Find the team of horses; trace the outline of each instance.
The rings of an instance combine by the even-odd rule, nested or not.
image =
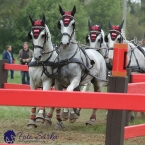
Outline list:
[[[124,21],[120,25],[112,26],[109,21],[109,34],[105,36],[105,34],[102,28],[102,24],[98,25],[91,25],[90,21],[88,21],[89,33],[86,38],[86,42],[90,45],[85,49],[81,48],[76,39],[75,35],[75,21],[74,16],[76,12],[76,6],[73,7],[72,11],[64,11],[60,5],[59,10],[61,17],[58,22],[57,26],[60,31],[61,35],[60,45],[59,45],[58,49],[55,48],[51,40],[51,35],[48,27],[45,21],[45,17],[44,14],[41,20],[33,20],[29,15],[32,26],[31,30],[28,34],[28,38],[32,39],[34,50],[34,54],[33,58],[29,64],[30,84],[31,89],[34,90],[42,86],[42,90],[51,90],[54,85],[55,90],[76,91],[80,91],[80,86],[85,86],[82,91],[87,91],[91,83],[92,84],[95,92],[101,92],[107,81],[107,71],[112,68],[113,56],[113,47],[114,43],[126,43],[129,45],[128,54],[129,62],[127,67],[131,67],[134,71],[139,72],[144,71],[145,61],[145,57],[141,47],[136,45],[131,42],[126,40],[125,35],[123,29],[122,30]],[[51,120],[55,108],[51,108],[47,114],[44,107],[39,107],[37,115],[36,114],[36,107],[32,107],[31,110],[30,120],[27,126],[29,128],[33,128],[37,127],[37,123],[40,122],[47,126],[52,124]],[[71,123],[75,122],[80,114],[80,108],[63,108],[61,113],[61,108],[56,108],[56,114],[57,122],[54,128],[61,130],[64,128],[63,121],[69,119],[70,124]],[[92,125],[95,123],[97,110],[93,109],[90,119],[86,123],[86,125]],[[57,101],[62,100],[59,96]]]

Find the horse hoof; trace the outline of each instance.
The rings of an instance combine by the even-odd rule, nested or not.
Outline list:
[[[78,109],[74,109],[74,111],[79,117],[80,115],[80,111],[82,110]]]
[[[44,125],[44,126],[48,126],[52,125],[52,122],[50,118],[45,118]]]
[[[35,125],[27,125],[27,129],[33,129],[38,127]]]
[[[62,118],[61,117],[62,121],[67,121],[69,119],[67,118]]]
[[[29,129],[36,128],[37,126],[34,120],[30,120],[28,124],[27,125],[28,130]]]
[[[44,123],[44,115],[42,113],[38,113],[36,117],[36,122],[39,123]]]
[[[89,120],[89,121],[85,123],[87,127],[88,126],[94,125],[96,120],[94,118],[93,120]]]
[[[70,123],[74,123],[76,120],[77,118],[78,120],[78,115],[75,113],[72,114],[70,113],[69,121]]]
[[[58,130],[63,130],[64,128],[64,126],[62,122],[57,122],[55,126],[55,129]]]
[[[73,123],[77,120],[75,119],[70,119],[69,122],[71,123]]]
[[[61,116],[62,121],[64,121],[68,120],[69,116],[69,113],[67,112],[63,112],[62,111]]]

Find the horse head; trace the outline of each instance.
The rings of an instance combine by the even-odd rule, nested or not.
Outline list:
[[[123,38],[121,32],[121,30],[123,26],[124,20],[123,20],[121,24],[122,25],[111,25],[111,23],[109,20],[109,27],[110,31],[108,35],[105,36],[105,40],[108,45],[108,50],[109,50],[108,54],[108,58],[109,58],[111,65],[113,61],[113,56],[114,50],[113,52],[114,43],[123,43]]]
[[[34,59],[37,61],[44,61],[43,58],[43,54],[46,50],[47,49],[46,47],[46,43],[48,40],[50,36],[50,33],[48,28],[46,24],[45,23],[45,16],[44,14],[41,20],[35,20],[35,21],[30,17],[32,16],[29,16],[32,26],[32,28],[30,32],[29,31],[28,36],[31,40],[32,38],[34,49]]]
[[[62,37],[61,38],[61,44],[66,47],[68,45],[69,45],[72,38],[74,34],[75,27],[75,23],[74,16],[76,12],[76,7],[74,6],[72,11],[68,11],[64,12],[62,8],[60,7],[62,6],[59,6],[59,10],[61,15],[62,15],[62,18],[59,20],[57,25],[61,32]]]
[[[104,33],[102,29],[102,24],[98,25],[91,25],[90,21],[88,21],[89,33],[90,34],[86,36],[86,43],[89,43],[90,47],[91,48],[96,49],[96,50],[100,48],[104,38]]]

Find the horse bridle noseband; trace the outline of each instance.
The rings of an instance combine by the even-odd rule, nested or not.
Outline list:
[[[121,38],[119,38],[123,41],[124,40],[126,39],[122,36],[122,35],[120,31],[114,30],[110,30],[109,34],[110,32],[110,36],[111,36],[111,32],[116,32],[117,34],[116,39],[119,34],[120,34]],[[108,53],[109,51],[109,50],[113,50],[113,48],[109,48],[108,46]],[[120,44],[121,42],[121,41],[119,42]],[[106,42],[107,46],[109,45],[107,44]],[[111,39],[112,41],[112,38]]]
[[[32,29],[37,28],[41,29],[42,32],[44,30],[45,31],[45,35],[44,39],[43,46],[38,45],[34,45],[33,43],[33,46],[36,50],[36,48],[40,48],[40,49],[44,50],[44,52],[42,52],[42,54],[46,54],[45,53],[44,46],[45,44],[47,39],[48,40],[49,37],[47,32],[46,31],[45,27],[41,26],[36,26],[32,27]],[[33,33],[33,35],[34,35],[34,34]]]
[[[72,31],[71,35],[65,32],[66,33],[61,33],[61,38],[66,35],[67,36],[69,37],[69,44],[70,42],[70,41],[74,33],[75,28],[75,24],[73,27],[73,31]],[[75,18],[71,15],[68,15],[66,14],[62,16],[62,17],[59,21],[59,23],[61,19],[62,21],[63,21],[63,17],[67,16],[71,17],[71,21],[72,20]],[[64,27],[68,27],[66,26],[64,25]],[[63,23],[64,23],[65,22],[63,22]],[[75,23],[75,22],[74,21],[74,23]]]

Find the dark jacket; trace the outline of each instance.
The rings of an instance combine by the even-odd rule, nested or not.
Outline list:
[[[12,63],[10,61],[10,57],[7,51],[5,50],[4,50],[2,55],[2,59],[5,60],[9,61],[8,62],[8,63]],[[15,60],[13,56],[12,52],[10,52],[12,56],[12,60],[14,61]]]

